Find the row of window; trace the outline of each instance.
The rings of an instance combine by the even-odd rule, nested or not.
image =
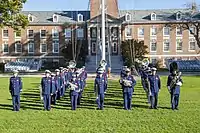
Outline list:
[[[55,28],[56,29],[52,29],[52,37],[55,38],[59,38],[59,30]],[[80,28],[78,29],[77,30],[77,37],[82,38],[84,37],[84,30]],[[34,30],[29,29],[28,31],[27,29],[27,38],[34,38]],[[3,29],[5,30],[2,30],[2,37],[5,38],[9,38],[9,31],[7,29]],[[40,38],[46,38],[47,36],[47,30],[40,30]],[[72,30],[70,29],[65,29],[65,37],[67,38],[71,37],[72,33],[71,34]],[[15,37],[17,38],[21,38],[21,31],[17,31],[16,33],[15,31]]]
[[[163,35],[166,36],[170,36],[170,29],[171,31],[170,27],[163,27]],[[151,32],[150,35],[152,36],[156,36],[158,31],[158,28],[153,26],[150,31]],[[125,34],[126,32],[126,37],[132,37],[132,29],[131,27],[127,27],[126,30]],[[182,36],[183,34],[183,28],[179,27],[177,27],[176,30],[176,35],[178,36]],[[140,27],[142,28],[138,28],[138,36],[144,36],[144,28]],[[189,31],[190,35],[192,34],[190,33],[195,33],[195,28],[193,27],[191,27]]]
[[[15,53],[22,53],[23,49],[22,51],[22,45],[20,41],[17,41],[15,44]],[[53,51],[51,52],[55,53],[59,53],[59,41],[53,41],[52,45],[53,49]],[[28,53],[34,53],[35,51],[35,46],[33,45],[35,45],[33,41],[29,41],[28,46]],[[40,53],[47,53],[47,45],[44,41],[44,43],[41,43],[40,46]],[[6,42],[4,42],[4,44],[2,46],[3,50],[2,48],[3,53],[9,53],[9,44]]]
[[[163,43],[163,52],[169,52],[170,50],[170,41],[169,39],[165,39]],[[183,43],[181,39],[177,39],[176,42],[176,51],[179,52],[183,51]],[[157,42],[154,38],[152,41],[151,39],[150,47],[150,51],[152,52],[156,52],[157,50]],[[196,43],[194,39],[191,39],[189,42],[189,46],[188,50],[190,51],[194,51],[196,48]]]
[[[117,42],[113,42],[112,45],[112,53],[117,53],[117,45],[118,47]],[[97,46],[96,42],[92,42],[92,46],[91,44],[92,49],[92,53],[96,53],[97,51]],[[109,48],[108,47],[108,43],[106,43],[105,48],[105,52],[107,53]]]

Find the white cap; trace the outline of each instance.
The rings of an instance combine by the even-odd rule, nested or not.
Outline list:
[[[51,73],[51,71],[49,70],[45,70],[45,73]]]
[[[13,70],[13,73],[19,73],[19,71],[17,70]]]
[[[157,68],[153,67],[152,70],[153,71],[157,71]]]

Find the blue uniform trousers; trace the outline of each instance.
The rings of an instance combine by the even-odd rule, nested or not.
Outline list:
[[[97,101],[98,109],[103,109],[104,107],[104,93],[100,93],[102,94],[98,94],[98,97],[96,103]]]
[[[172,96],[172,109],[177,109],[178,108],[179,100],[179,94],[175,94],[173,95]]]
[[[12,95],[13,111],[19,111],[20,107],[20,95]]]
[[[157,108],[158,98],[158,93],[154,93],[154,94],[150,96],[151,109],[152,108]]]
[[[127,110],[131,110],[132,106],[132,98],[133,92],[123,92],[124,104],[124,109]]]
[[[57,95],[55,92],[52,96],[51,94],[51,104],[56,105]]]
[[[61,93],[60,91],[61,97],[64,97],[65,91],[65,87],[64,85],[61,89]]]
[[[83,91],[80,91],[78,94],[77,105],[80,105],[82,96]]]
[[[70,96],[71,104],[71,108],[72,110],[76,110],[77,106],[78,93],[74,94],[76,93],[70,92]]]
[[[45,95],[43,95],[44,106],[44,110],[48,110],[48,112],[51,108],[51,97],[49,93],[49,95],[47,94]]]
[[[58,89],[57,94],[57,100],[60,100],[61,96],[61,89]]]

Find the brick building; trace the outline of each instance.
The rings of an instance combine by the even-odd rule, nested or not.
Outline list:
[[[100,4],[98,0],[91,0],[90,7],[90,11],[62,11],[58,12],[50,11],[27,11],[22,13],[27,15],[30,22],[30,25],[20,33],[14,33],[13,29],[5,27],[0,34],[0,46],[1,52],[0,57],[1,61],[19,58],[39,58],[55,62],[63,61],[63,56],[62,49],[68,45],[70,41],[81,40],[85,40],[83,45],[88,45],[88,57],[86,61],[86,67],[92,70],[95,70],[97,63],[100,59],[101,55],[101,15]],[[134,39],[143,40],[146,45],[148,45],[149,54],[147,55],[153,63],[154,62],[159,59],[165,67],[165,59],[171,58],[184,59],[192,59],[200,55],[196,53],[199,51],[194,38],[188,30],[184,30],[177,26],[173,28],[169,26],[169,22],[175,24],[180,23],[185,14],[189,10],[183,9],[175,9],[153,10],[118,10],[118,0],[107,0],[106,5],[106,58],[110,66],[114,69],[119,69],[123,63],[121,58],[120,47],[121,41],[134,38]],[[195,30],[193,26],[190,30]]]

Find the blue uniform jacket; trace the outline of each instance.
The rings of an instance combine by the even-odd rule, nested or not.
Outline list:
[[[19,95],[20,93],[21,90],[22,92],[22,82],[20,77],[14,77],[14,76],[10,78],[9,90],[12,96],[13,95]]]
[[[126,73],[123,69],[120,74],[121,79],[122,78],[126,76]]]
[[[132,82],[131,86],[124,86],[124,84],[120,84],[122,85],[123,92],[134,92],[134,87],[136,84],[136,80],[132,77],[134,76],[128,75],[130,76],[123,77],[122,79],[131,81]]]
[[[141,76],[141,79],[145,79],[148,78],[148,73],[146,72],[142,69],[140,69],[139,72]]]
[[[41,81],[42,93],[42,95],[50,95],[51,93],[51,77],[43,77]]]
[[[99,94],[105,93],[104,92],[106,84],[105,77],[101,76],[103,77],[97,76],[96,75],[94,86],[94,92],[98,93]]]
[[[62,76],[61,75],[57,75],[55,78],[55,79],[57,82],[58,87],[57,85],[58,90],[62,89],[60,88],[64,86],[64,80]]]
[[[150,90],[152,94],[158,93],[159,91],[160,88],[161,90],[161,84],[160,77],[157,75],[149,75],[148,78],[150,86]]]
[[[56,79],[51,79],[51,93],[55,94],[58,88],[57,85],[58,87],[58,83]]]
[[[175,85],[172,89],[171,87],[171,92],[173,92],[173,94],[180,94],[180,86]],[[167,86],[170,86],[172,79],[173,81],[173,76],[171,73],[168,77],[167,84]],[[180,77],[178,80],[182,83],[183,83],[183,81]]]

